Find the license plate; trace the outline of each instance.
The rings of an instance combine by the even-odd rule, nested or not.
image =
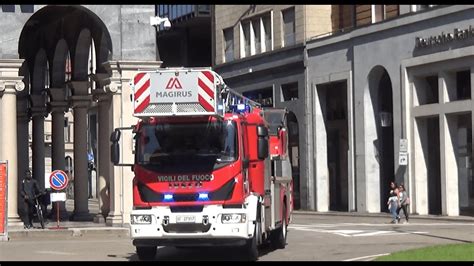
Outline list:
[[[191,215],[179,215],[177,216],[176,217],[176,222],[179,223],[195,223],[196,217]]]

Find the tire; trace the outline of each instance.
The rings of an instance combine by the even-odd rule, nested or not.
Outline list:
[[[136,251],[139,259],[142,260],[152,260],[155,258],[157,251],[157,247],[155,246],[136,246]]]
[[[286,245],[287,231],[287,227],[286,218],[287,214],[286,211],[287,209],[285,204],[283,211],[282,224],[282,226],[274,231],[274,233],[272,241],[272,246],[277,249],[284,249]]]
[[[40,205],[37,205],[36,208],[37,216],[40,223],[42,229],[46,228],[45,227],[44,219],[42,209]]]
[[[253,237],[251,239],[247,240],[247,242],[244,247],[244,251],[246,256],[249,261],[256,261],[258,258],[258,252],[257,233],[258,232],[257,228],[259,225],[259,223],[257,221],[255,228]]]

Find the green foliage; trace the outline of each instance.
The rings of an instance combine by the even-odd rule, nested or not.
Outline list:
[[[394,253],[390,255],[379,257],[376,261],[474,261],[474,243],[469,243],[467,244],[455,244],[435,246],[423,248],[404,251]]]

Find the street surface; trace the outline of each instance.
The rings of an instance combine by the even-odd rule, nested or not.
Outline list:
[[[380,217],[367,217],[320,215],[294,215],[288,231],[287,247],[282,250],[274,250],[268,247],[261,248],[259,261],[301,261],[305,260],[344,261],[371,260],[378,256],[402,250],[434,245],[454,243],[466,243],[474,241],[474,226],[471,222],[417,219],[412,219],[409,224],[389,224],[390,218],[388,214],[386,218]],[[37,237],[26,239],[19,239],[6,242],[0,242],[0,261],[19,260],[46,260],[61,261],[65,260],[82,261],[92,260],[129,261],[139,260],[129,238],[113,236],[108,237],[91,235],[80,237],[69,237],[60,239],[47,235],[43,240]],[[178,249],[171,247],[159,248],[156,260],[240,260],[238,252],[233,248],[206,248]]]

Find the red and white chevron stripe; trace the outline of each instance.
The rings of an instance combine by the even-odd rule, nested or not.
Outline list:
[[[199,73],[198,78],[198,97],[199,103],[203,106],[206,111],[210,112],[214,112],[215,110],[215,78],[213,74],[209,71],[203,71]]]
[[[140,113],[144,111],[149,104],[150,102],[150,74],[148,73],[139,73],[135,76],[134,81],[134,87],[135,113]]]

